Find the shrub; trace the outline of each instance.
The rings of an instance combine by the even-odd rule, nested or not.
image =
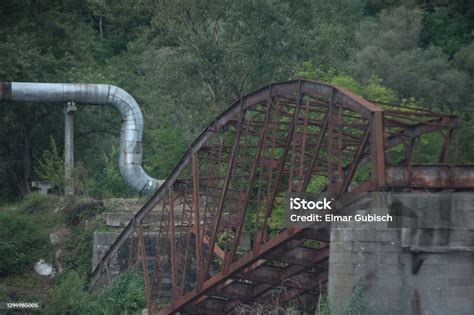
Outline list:
[[[47,233],[38,228],[30,219],[23,215],[7,211],[0,212],[0,276],[19,273],[28,267],[32,267],[34,262],[40,258],[41,254],[46,253],[50,246]]]
[[[120,197],[128,197],[136,195],[126,184],[120,173],[118,162],[119,161],[120,151],[117,146],[113,146],[109,154],[104,153],[102,157],[102,170],[95,180],[90,183],[90,194],[95,197],[103,198]]]
[[[65,222],[69,225],[75,225],[79,224],[83,220],[91,218],[99,214],[105,210],[103,202],[101,201],[91,199],[89,200],[80,199],[73,200],[71,199],[68,204],[63,210]]]
[[[100,310],[105,314],[134,314],[146,307],[146,300],[144,290],[144,282],[143,275],[136,271],[130,271],[121,274],[113,280],[112,284],[104,290],[100,296]]]
[[[38,193],[30,193],[24,197],[19,205],[19,209],[27,213],[36,213],[45,211],[50,210],[55,206],[58,201],[56,197],[50,195],[46,196]]]
[[[64,242],[63,248],[64,252],[61,258],[61,262],[66,270],[73,270],[80,273],[82,275],[88,276],[91,271],[92,248],[93,244],[93,230],[87,229],[81,225],[73,228],[71,236]]]
[[[124,272],[115,278],[110,286],[104,288],[101,294],[97,297],[85,290],[85,279],[79,276],[76,271],[70,271],[62,275],[57,286],[53,290],[51,298],[46,310],[46,314],[65,314],[70,315],[81,314],[135,314],[142,311],[146,304],[143,276],[139,273],[135,271]]]
[[[40,178],[53,184],[55,188],[59,190],[63,190],[65,186],[65,173],[64,162],[62,156],[60,155],[53,137],[50,137],[50,148],[44,151],[41,157],[38,161],[38,167],[34,169]]]
[[[57,286],[53,289],[51,299],[47,306],[46,313],[54,315],[56,314],[61,315],[66,314],[70,315],[81,314],[97,314],[98,312],[97,304],[92,295],[85,291],[84,286],[85,282],[83,278],[81,278],[77,272],[72,271],[62,275]]]

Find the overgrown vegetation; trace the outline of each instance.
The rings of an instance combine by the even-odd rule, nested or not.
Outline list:
[[[141,273],[132,270],[121,274],[114,279],[111,285],[101,292],[98,305],[104,314],[133,314],[139,312],[141,313],[142,309],[145,308],[146,304],[144,285],[144,279]]]
[[[39,164],[35,170],[39,177],[46,181],[50,182],[55,190],[59,192],[63,192],[65,185],[65,173],[64,160],[59,153],[56,143],[53,137],[51,135],[50,140],[50,145],[49,149],[45,150],[42,155],[37,164]]]
[[[127,272],[121,274],[112,281],[111,285],[107,287],[97,296],[88,292],[85,288],[85,279],[79,275],[76,271],[71,271],[62,275],[57,286],[53,289],[51,299],[47,306],[46,310],[47,314],[60,315],[67,314],[72,315],[79,314],[102,314],[106,315],[121,314],[141,314],[142,310],[146,304],[144,289],[143,276],[139,273],[135,271]]]
[[[61,262],[66,270],[73,270],[84,276],[88,276],[91,271],[92,248],[93,238],[93,233],[102,223],[94,219],[105,210],[103,202],[95,200],[70,200],[68,204],[62,209],[62,213],[64,220],[71,232],[70,237],[65,240],[62,245],[63,254],[61,260]]]
[[[42,226],[38,226],[25,215],[18,215],[8,211],[2,211],[0,214],[0,277],[12,274],[18,274],[23,272],[26,268],[31,267],[43,254],[48,256],[49,242],[48,235]]]
[[[53,256],[52,247],[49,239],[48,230],[62,220],[54,211],[58,205],[59,198],[52,196],[42,196],[38,194],[30,194],[19,203],[8,205],[0,209],[0,277],[12,274],[19,274],[23,272],[27,269],[31,269],[33,265],[40,257],[45,259],[52,260]]]
[[[59,315],[66,314],[94,314],[96,310],[96,306],[95,299],[85,291],[84,286],[85,282],[83,277],[81,277],[75,270],[61,275],[61,279],[58,279],[58,284],[52,291],[52,295],[46,310],[48,314],[55,314]]]
[[[0,208],[0,297],[4,295],[3,301],[40,301],[47,305],[56,283],[65,283],[63,288],[71,287],[83,280],[91,273],[92,244],[93,232],[103,224],[99,214],[106,209],[102,201],[87,199],[82,197],[60,198],[53,195],[44,196],[32,192],[20,202],[6,205]],[[46,277],[37,275],[33,269],[34,265],[39,259],[43,259],[46,263],[53,265],[59,278]],[[81,314],[84,296],[73,296],[68,300],[58,297],[58,301],[64,300],[71,304],[72,314]],[[57,234],[58,243],[51,244],[50,235]],[[66,274],[64,281],[62,273],[57,273],[59,269]],[[74,311],[76,303],[79,311]]]

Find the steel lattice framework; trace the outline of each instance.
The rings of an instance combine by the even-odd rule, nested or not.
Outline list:
[[[285,228],[279,224],[284,195],[288,192],[322,191],[333,192],[386,190],[391,189],[472,189],[474,185],[474,167],[453,165],[448,152],[455,151],[455,131],[458,126],[458,118],[415,108],[376,104],[363,99],[344,89],[305,79],[270,84],[241,98],[214,120],[192,144],[165,182],[135,216],[102,259],[92,275],[91,286],[99,287],[110,280],[109,264],[116,253],[126,246],[129,256],[129,267],[137,266],[144,274],[148,307],[151,312],[212,314],[229,313],[256,303],[264,308],[278,296],[279,305],[290,305],[306,312],[314,308],[321,293],[325,291],[328,278],[329,232],[325,225],[302,228]],[[437,137],[439,160],[437,164],[425,165],[416,164],[420,158],[415,150],[423,136]],[[146,233],[156,235],[151,247],[143,238]]]

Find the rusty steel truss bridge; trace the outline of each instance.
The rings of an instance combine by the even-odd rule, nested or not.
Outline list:
[[[436,113],[422,109],[367,101],[345,89],[305,79],[272,83],[241,98],[215,119],[191,145],[164,183],[135,215],[98,264],[91,277],[90,287],[99,288],[111,281],[110,263],[120,250],[126,249],[128,256],[128,268],[137,268],[144,274],[147,305],[150,313],[211,314],[230,313],[257,305],[262,308],[274,307],[276,295],[280,306],[290,305],[302,311],[310,311],[316,307],[320,295],[326,293],[328,280],[329,226],[324,224],[295,228],[284,228],[281,224],[281,211],[285,194],[289,192],[324,191],[331,193],[353,191],[470,190],[474,189],[474,167],[455,165],[459,117]],[[427,164],[420,148],[429,141],[429,150],[439,157],[436,163]],[[152,229],[155,237],[151,247],[145,239]],[[150,213],[155,213],[153,227],[145,223]]]

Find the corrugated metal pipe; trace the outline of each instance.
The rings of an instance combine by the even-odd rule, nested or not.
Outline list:
[[[138,105],[132,96],[122,89],[113,85],[101,84],[76,84],[54,83],[34,83],[12,82],[0,82],[0,101],[43,102],[54,102],[63,103],[68,101],[72,101],[83,104],[110,105],[114,107],[122,116],[122,121],[120,139],[120,152],[119,165],[120,171],[125,181],[130,187],[143,194],[148,194],[154,192],[163,182],[149,176],[142,167],[142,137],[144,124],[142,114]]]

